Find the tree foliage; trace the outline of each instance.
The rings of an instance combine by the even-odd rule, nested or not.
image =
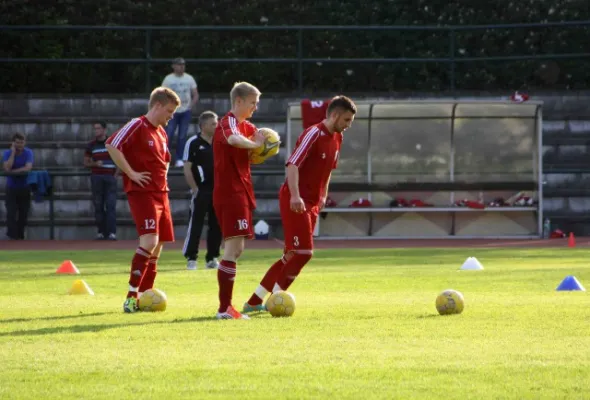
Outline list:
[[[298,30],[292,29],[243,31],[229,30],[163,30],[170,26],[243,26],[312,25],[457,26],[491,24],[555,22],[589,19],[590,11],[581,0],[534,0],[479,2],[452,0],[441,3],[423,0],[409,2],[389,0],[302,1],[289,3],[277,0],[252,0],[245,2],[230,0],[191,1],[185,0],[136,1],[126,0],[55,0],[46,3],[29,0],[3,0],[0,4],[0,25],[39,25],[156,26],[151,32],[139,28],[132,30],[21,30],[6,28],[0,31],[0,58],[13,61],[0,63],[0,82],[3,92],[116,93],[142,92],[158,84],[170,70],[169,62],[55,63],[22,63],[20,58],[63,59],[89,58],[96,59],[171,59],[178,56],[197,59],[221,59],[217,62],[196,62],[188,65],[187,70],[197,78],[201,92],[226,92],[235,80],[254,81],[264,92],[288,92],[297,90],[300,71],[305,92],[339,90],[352,92],[431,91],[448,91],[453,73],[456,88],[462,90],[537,89],[587,89],[590,81],[590,58],[495,61],[461,61],[462,56],[469,58],[574,53],[584,53],[590,26],[457,30],[453,34],[448,30],[337,30],[317,29],[301,33],[303,48],[298,49]],[[443,59],[452,56],[457,60],[454,67],[443,61],[347,63],[325,62],[305,62],[301,64],[280,62],[255,62],[233,63],[230,59],[277,58],[296,58],[300,49],[302,58],[406,58]]]

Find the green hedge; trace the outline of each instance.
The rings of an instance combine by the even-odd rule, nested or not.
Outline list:
[[[533,0],[480,2],[453,0],[433,5],[431,0],[400,1],[378,0],[372,2],[328,0],[287,4],[277,0],[254,0],[239,2],[233,0],[140,2],[127,0],[55,0],[46,3],[20,0],[3,0],[0,4],[0,23],[6,25],[191,25],[376,25],[469,25],[577,20],[589,19],[590,12],[582,0],[577,7],[567,0]],[[149,70],[144,64],[19,63],[18,58],[146,58],[146,34],[142,31],[60,31],[50,30],[28,31],[4,30],[0,32],[0,58],[15,58],[14,62],[0,64],[0,84],[4,92],[112,93],[145,91],[148,73],[152,86],[156,86],[170,69],[168,64],[151,64]],[[446,63],[388,63],[302,64],[305,92],[436,91],[449,90],[451,67]],[[399,58],[449,57],[449,33],[444,31],[348,31],[318,30],[303,32],[303,56],[311,58]],[[296,57],[298,39],[296,31],[286,29],[278,31],[153,31],[150,41],[151,57],[169,59],[181,55],[187,58],[247,58]],[[457,62],[455,68],[456,88],[460,90],[569,89],[587,89],[590,82],[590,58],[569,60],[495,61]],[[455,32],[455,57],[503,56],[533,54],[590,52],[586,49],[590,27],[563,27],[559,28],[497,29]],[[213,63],[189,64],[186,69],[197,78],[202,92],[226,92],[235,80],[253,81],[265,92],[297,91],[298,73],[297,65],[282,63]]]

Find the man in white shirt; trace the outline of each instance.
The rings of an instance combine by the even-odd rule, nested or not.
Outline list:
[[[181,104],[176,111],[172,118],[165,128],[171,144],[178,127],[178,139],[176,145],[176,158],[175,167],[183,167],[183,163],[182,158],[187,136],[188,129],[191,121],[191,112],[198,100],[199,96],[195,79],[189,74],[185,72],[185,60],[180,57],[174,60],[172,66],[174,72],[166,76],[161,85],[171,89],[178,95],[181,100]]]

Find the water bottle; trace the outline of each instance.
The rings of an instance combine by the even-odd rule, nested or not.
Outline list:
[[[545,218],[543,226],[543,237],[544,239],[548,239],[550,236],[550,232],[551,224],[549,218]]]

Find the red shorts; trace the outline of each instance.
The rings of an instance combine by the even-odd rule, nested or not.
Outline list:
[[[235,237],[245,237],[251,240],[254,236],[254,232],[252,224],[252,210],[248,201],[239,202],[223,203],[218,203],[214,202],[214,210],[221,229],[224,240],[225,240]]]
[[[306,211],[302,213],[296,213],[291,210],[290,205],[290,194],[286,191],[281,190],[279,194],[279,204],[284,234],[285,248],[285,253],[290,251],[299,250],[313,250],[313,234],[318,216],[318,206],[312,207],[306,203]]]
[[[169,200],[167,192],[128,192],[127,197],[131,213],[135,223],[138,235],[141,236],[147,234],[157,234],[160,242],[174,242],[174,232]]]

